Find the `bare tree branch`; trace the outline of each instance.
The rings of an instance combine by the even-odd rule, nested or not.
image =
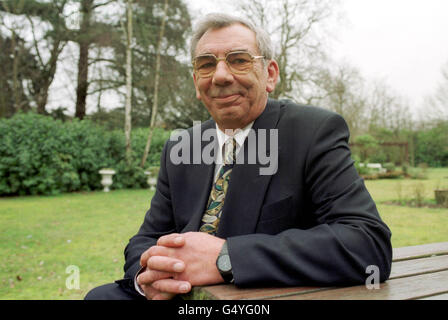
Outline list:
[[[96,8],[100,8],[99,7],[108,5],[112,3],[116,3],[118,1],[116,0],[109,0],[111,1],[106,1],[102,3],[100,3],[93,5],[92,9],[95,10]]]

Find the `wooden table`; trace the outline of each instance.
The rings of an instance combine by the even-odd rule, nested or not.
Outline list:
[[[193,299],[224,300],[342,300],[400,300],[417,299],[448,300],[448,242],[443,242],[409,247],[397,248],[393,250],[393,259],[391,275],[388,281],[380,284],[380,289],[367,289],[366,285],[347,287],[303,287],[269,288],[239,289],[232,285],[220,285],[197,287],[193,289]],[[370,275],[366,273],[366,278]]]

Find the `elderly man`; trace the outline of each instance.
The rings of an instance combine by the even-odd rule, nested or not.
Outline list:
[[[202,133],[212,130],[211,141],[215,143],[214,163],[199,162],[179,163],[173,160],[177,141],[168,141],[163,150],[156,192],[140,229],[125,249],[125,279],[93,289],[85,299],[171,299],[177,295],[189,292],[192,286],[231,283],[240,287],[257,286],[344,285],[365,283],[367,266],[377,265],[382,282],[389,278],[391,263],[390,230],[381,220],[374,203],[353,165],[348,145],[349,133],[345,121],[337,114],[320,108],[299,105],[292,102],[268,99],[268,94],[274,90],[279,76],[279,68],[272,56],[272,48],[267,34],[241,18],[212,13],[199,23],[190,45],[194,69],[193,78],[197,95],[213,118],[195,129]],[[267,174],[261,174],[261,168],[266,164],[257,152],[255,161],[249,161],[251,152],[265,141],[266,155],[275,155],[275,169]],[[181,151],[192,160],[199,153],[192,147]],[[203,155],[207,144],[200,140],[199,155]],[[194,127],[186,131],[194,145]],[[275,133],[267,140],[266,130]]]

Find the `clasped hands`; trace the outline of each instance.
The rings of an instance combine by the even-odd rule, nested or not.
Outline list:
[[[159,238],[156,245],[151,247],[142,254],[140,260],[140,265],[147,269],[137,276],[137,282],[144,292],[147,299],[158,300],[165,300],[172,299],[175,295],[187,293],[191,290],[192,286],[217,284],[223,282],[223,280],[216,266],[216,260],[223,245],[226,240],[201,232],[189,232],[181,234],[170,234]]]

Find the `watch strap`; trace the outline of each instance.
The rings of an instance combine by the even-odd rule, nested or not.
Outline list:
[[[230,258],[228,250],[227,241],[225,241],[219,254],[217,259],[216,264],[217,268],[220,273],[221,277],[223,278],[225,283],[233,283],[234,281],[233,272],[231,267],[230,270],[226,271],[222,270],[219,265],[219,259],[227,255],[227,259],[229,259],[229,264],[230,262]]]

